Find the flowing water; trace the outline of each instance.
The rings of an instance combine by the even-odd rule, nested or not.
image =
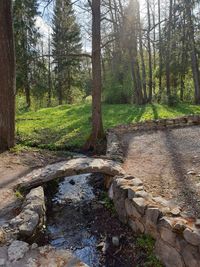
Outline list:
[[[59,183],[57,191],[51,200],[51,207],[47,222],[47,229],[51,246],[58,248],[70,249],[84,262],[90,266],[93,267],[99,266],[99,252],[97,248],[98,242],[97,238],[91,231],[91,225],[93,221],[93,207],[98,204],[95,199],[95,195],[93,192],[93,188],[90,183],[91,177],[90,173],[66,178],[61,182]]]
[[[81,261],[85,263],[90,267],[131,267],[136,266],[143,261],[144,257],[144,252],[141,259],[140,255],[136,255],[135,242],[135,238],[131,230],[128,226],[123,225],[119,220],[112,205],[109,201],[104,191],[103,180],[103,175],[97,174],[84,174],[65,178],[59,182],[56,186],[51,183],[47,185],[46,191],[46,195],[48,199],[47,226],[46,236],[47,240],[53,247],[71,250]],[[114,245],[113,240],[113,236],[119,240],[119,245]]]

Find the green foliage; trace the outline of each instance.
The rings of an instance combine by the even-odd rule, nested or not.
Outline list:
[[[115,209],[113,201],[110,199],[107,192],[102,192],[101,197],[100,197],[104,205],[112,214],[116,214],[116,209]]]
[[[76,86],[77,78],[77,74],[80,70],[80,59],[76,56],[72,56],[72,54],[80,54],[81,48],[82,47],[81,43],[80,30],[76,20],[72,6],[71,0],[56,0],[55,3],[53,21],[53,43],[53,57],[55,65],[56,81],[56,90],[60,105],[65,99],[67,103],[73,103],[72,86]]]
[[[37,14],[38,16],[38,5],[37,0],[15,0],[13,4],[14,29],[15,42],[16,58],[16,86],[18,92],[23,92],[29,88],[30,88],[33,82],[32,80],[33,72],[35,68],[36,60],[33,65],[33,59],[37,56],[37,51],[36,47],[39,36],[38,30],[35,25],[36,19]]]
[[[154,250],[155,240],[149,235],[143,235],[139,237],[138,237],[136,241],[136,244],[138,248],[145,251],[147,255],[147,258],[144,265],[146,267],[163,267],[163,266],[159,260],[158,260],[154,254]]]
[[[91,103],[84,103],[86,104],[69,105],[57,106],[59,107],[41,109],[35,112],[31,111],[18,114],[16,124],[17,136],[20,143],[30,146],[36,146],[42,148],[48,148],[52,150],[75,148],[79,148],[83,146],[91,131]],[[154,104],[139,106],[126,104],[126,105],[119,104],[113,105],[103,104],[103,120],[105,129],[113,127],[117,125],[137,122],[151,119],[170,118],[190,114],[200,114],[200,106],[198,106],[187,104],[179,104],[173,108],[166,105]]]
[[[170,95],[168,99],[168,105],[174,107],[172,106],[176,106],[180,101],[177,95],[173,94],[175,95]]]
[[[18,144],[16,145],[8,151],[12,152],[10,153],[21,153],[22,151],[26,151],[33,150],[29,147],[25,146],[22,144]]]
[[[23,194],[18,190],[16,192],[15,190],[15,195],[18,199],[23,200],[24,198]]]
[[[125,55],[121,56],[119,50],[117,54],[116,52],[116,56],[111,62],[110,57],[110,56],[105,53],[104,58],[105,62],[104,65],[105,71],[104,69],[103,90],[103,98],[105,103],[112,104],[124,104],[131,103],[133,99],[134,90],[133,89],[133,83],[132,81],[129,63],[130,59]],[[121,60],[119,60],[118,56],[119,58],[120,56]]]
[[[136,244],[139,248],[143,249],[149,254],[153,253],[153,252],[155,241],[151,236],[147,235],[143,235],[139,237],[138,236],[136,243]]]

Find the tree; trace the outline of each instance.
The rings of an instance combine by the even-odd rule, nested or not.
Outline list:
[[[159,49],[159,75],[158,73],[159,77],[159,86],[158,99],[159,103],[161,101],[162,91],[162,72],[163,64],[162,47],[162,41],[161,24],[161,7],[160,0],[158,0],[158,23],[159,39],[159,45],[158,43]]]
[[[87,149],[96,150],[96,149],[98,145],[98,141],[102,139],[104,136],[103,124],[102,120],[101,99],[102,84],[101,77],[101,14],[100,1],[102,0],[93,0],[92,3],[92,131],[88,141],[87,140],[86,147]]]
[[[151,22],[150,9],[150,5],[149,0],[146,1],[147,5],[147,9],[148,25],[147,35],[148,49],[148,53],[149,61],[148,59],[149,67],[149,79],[148,83],[149,87],[149,95],[148,99],[150,103],[152,100],[152,88],[153,84],[152,71],[152,60],[151,43],[150,35],[151,31]]]
[[[1,0],[0,3],[0,49],[1,53],[0,60],[0,117],[0,151],[4,151],[14,146],[15,128],[15,65],[14,42],[13,37],[12,14],[12,0]]]
[[[191,10],[193,5],[193,1],[189,0],[187,1],[185,1],[185,5],[186,13],[188,28],[189,44],[190,49],[191,63],[193,75],[194,87],[194,96],[195,102],[196,104],[200,104],[200,78],[199,65],[197,53],[196,43],[195,39],[195,35],[194,24],[192,16],[192,12]]]
[[[38,15],[38,5],[37,0],[15,0],[13,5],[14,21],[15,45],[16,50],[17,78],[17,91],[21,91],[25,92],[26,100],[27,107],[29,108],[31,104],[31,73],[34,59],[37,55],[37,51],[36,47],[39,36],[38,30],[35,25],[36,19],[36,15]]]
[[[65,99],[67,103],[72,103],[72,91],[73,77],[76,72],[79,71],[80,60],[79,57],[73,56],[71,54],[80,54],[81,48],[82,47],[81,43],[80,30],[76,20],[72,6],[71,0],[56,0],[55,4],[53,22],[53,42],[52,40],[53,48],[53,57],[55,65],[56,78],[57,86],[56,84],[59,104],[62,104],[64,99]]]

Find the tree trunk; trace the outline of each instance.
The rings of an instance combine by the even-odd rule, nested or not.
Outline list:
[[[167,45],[166,58],[166,84],[167,92],[168,102],[169,104],[171,94],[170,79],[170,71],[171,55],[171,31],[172,15],[172,4],[173,4],[172,0],[170,0],[169,12],[168,25],[167,39],[168,39]]]
[[[51,55],[50,57],[51,51],[51,46],[50,33],[47,34],[49,34],[48,39],[48,55],[49,53],[48,60],[48,93],[47,106],[49,107],[51,106],[51,102],[52,88],[51,72]]]
[[[155,0],[153,0],[153,16],[152,14],[153,20],[153,25],[154,29],[153,32],[153,70],[155,74],[156,66],[156,26],[155,11]],[[156,93],[156,81],[154,75],[153,76],[153,92],[155,96]]]
[[[57,86],[58,100],[59,105],[62,105],[63,103],[63,91],[62,86],[63,76],[61,68],[61,63],[62,62],[58,61],[58,65],[57,76],[58,84]]]
[[[4,151],[14,146],[15,132],[15,64],[14,43],[13,38],[12,15],[12,0],[1,0],[0,3],[0,49],[1,53],[0,60],[0,152]]]
[[[28,78],[28,74],[26,74],[25,89],[24,87],[26,100],[27,108],[30,108],[31,104],[30,91],[30,87]]]
[[[146,69],[145,65],[143,49],[142,38],[141,20],[140,17],[140,8],[139,1],[137,1],[137,9],[138,15],[139,31],[139,48],[141,61],[142,75],[142,84],[144,99],[145,104],[147,102],[147,98],[146,81]]]
[[[200,104],[200,77],[199,68],[199,64],[197,56],[197,52],[195,40],[194,33],[194,26],[192,18],[191,6],[191,2],[189,1],[187,2],[186,3],[186,9],[188,20],[190,43],[190,47],[191,61],[192,67],[193,77],[195,92],[194,94],[195,104]]]
[[[186,67],[187,65],[187,59],[185,55],[187,55],[187,46],[186,39],[187,41],[186,34],[186,24],[185,9],[183,14],[182,31],[182,35],[181,50],[181,60],[180,77],[180,100],[183,101],[184,101],[185,82]]]
[[[102,120],[101,101],[101,92],[102,88],[101,75],[101,25],[100,4],[100,0],[93,0],[92,3],[92,81],[92,88],[93,86],[92,93],[92,130],[91,135],[88,141],[87,140],[86,148],[92,150],[96,150],[98,143],[98,141],[102,139],[104,137],[104,133]]]
[[[158,17],[159,33],[159,87],[158,102],[160,102],[162,97],[162,68],[163,64],[162,49],[162,42],[161,25],[161,13],[160,0],[158,0]]]
[[[148,46],[149,62],[149,99],[148,99],[150,103],[152,100],[152,87],[153,83],[152,78],[152,62],[151,45],[150,35],[151,29],[151,24],[150,9],[150,5],[148,0],[147,1],[147,6],[148,22],[148,32],[147,36]]]
[[[135,49],[129,51],[131,67],[131,73],[132,79],[134,86],[134,102],[139,105],[144,104],[144,100],[143,97],[141,81],[140,74],[139,66],[137,58],[137,57],[138,56],[133,54],[136,53],[137,53],[137,50]],[[135,52],[133,53],[133,50]]]

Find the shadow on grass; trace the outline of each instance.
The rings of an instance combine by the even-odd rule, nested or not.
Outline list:
[[[156,105],[152,104],[150,104],[150,105],[152,109],[153,115],[153,117],[156,121],[159,117],[157,107]]]
[[[174,111],[181,114],[186,115],[198,113],[200,113],[200,106],[198,107],[186,104],[178,104],[178,105],[171,107],[167,106],[167,105],[165,106],[166,110],[170,112],[174,112]]]
[[[22,132],[19,133],[19,138],[22,143],[29,146],[36,146],[42,148],[47,148],[51,150],[61,149],[65,149],[78,148],[82,146],[87,138],[89,134],[91,127],[89,118],[90,116],[90,105],[85,105],[83,106],[71,106],[60,107],[54,111],[54,110],[47,112],[47,110],[41,112],[43,115],[43,119],[38,123],[29,122],[30,124],[30,129],[28,124],[26,124]],[[27,127],[28,135],[26,129]]]
[[[135,118],[135,122],[139,122],[141,119],[146,110],[146,105],[141,105],[143,106],[137,106],[137,114]]]
[[[120,124],[124,124],[136,122],[139,122],[141,119],[146,110],[146,106],[144,105],[140,106],[130,105],[126,105],[120,104],[118,105],[103,105],[103,119],[105,127],[105,128],[109,128]]]

